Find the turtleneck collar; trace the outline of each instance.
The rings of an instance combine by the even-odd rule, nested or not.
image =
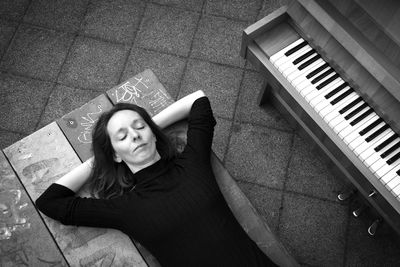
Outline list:
[[[162,158],[161,157],[158,161],[151,165],[144,168],[137,172],[133,174],[134,179],[137,181],[136,184],[136,188],[141,187],[146,185],[153,180],[160,176],[164,174],[168,171],[170,164],[171,166],[171,161],[167,161],[166,159]]]

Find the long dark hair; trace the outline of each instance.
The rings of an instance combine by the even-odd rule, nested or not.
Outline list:
[[[123,110],[131,110],[136,112],[141,116],[151,129],[156,138],[156,148],[162,159],[170,160],[176,156],[176,150],[169,139],[155,123],[145,109],[137,105],[126,103],[118,103],[110,110],[101,115],[92,133],[92,148],[94,156],[94,162],[93,171],[89,180],[88,184],[94,196],[107,199],[122,195],[124,192],[129,191],[135,186],[136,182],[131,171],[124,162],[118,163],[114,161],[114,150],[111,143],[110,137],[107,131],[107,125],[112,116],[117,112]]]

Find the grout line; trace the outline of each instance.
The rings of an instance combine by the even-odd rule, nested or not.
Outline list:
[[[60,67],[59,71],[56,77],[55,76],[55,81],[53,87],[50,91],[40,114],[37,122],[34,128],[36,131],[39,126],[47,106],[48,106],[50,99],[50,98],[56,87],[58,83],[59,77],[60,76],[73,47],[75,43],[79,33],[75,33],[70,45],[68,49],[63,62]],[[79,29],[80,29],[83,22],[87,14],[91,1],[89,0],[87,4],[86,9],[81,19]]]
[[[289,156],[285,170],[285,172],[282,190],[281,201],[279,209],[279,213],[277,227],[277,232],[280,233],[281,225],[282,212],[284,208],[284,203],[285,193],[290,191],[287,191],[286,188],[286,184],[289,177],[289,170],[292,159],[294,152],[294,146],[295,136],[292,132],[290,148],[290,152]]]
[[[202,6],[200,14],[197,21],[195,30],[193,34],[192,40],[190,45],[187,57],[185,57],[185,63],[183,68],[181,77],[178,86],[177,85],[178,89],[175,99],[176,101],[179,96],[182,90],[182,84],[187,72],[187,68],[190,57],[192,53],[193,45],[195,41],[198,30],[200,26],[200,22],[203,17],[203,12],[205,5],[205,0],[204,0],[202,4]]]
[[[135,46],[136,40],[138,37],[140,30],[141,32],[144,17],[148,8],[148,3],[144,3],[144,5],[139,23],[137,28],[134,34],[133,35],[132,41],[130,44],[130,48],[125,59],[120,76],[118,79],[118,83],[119,85],[122,81],[122,79],[124,72],[125,71],[129,61],[129,59]]]

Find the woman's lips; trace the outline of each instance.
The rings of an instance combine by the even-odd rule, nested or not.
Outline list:
[[[143,147],[147,144],[145,143],[138,145],[134,150],[134,152]]]

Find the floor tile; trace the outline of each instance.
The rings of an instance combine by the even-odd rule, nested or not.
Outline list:
[[[177,7],[194,11],[200,12],[202,8],[204,0],[151,0],[151,2],[156,3],[163,5],[167,5],[173,7]]]
[[[20,134],[15,132],[0,129],[0,149],[3,149],[11,145],[24,137],[24,134]]]
[[[0,1],[0,17],[7,18],[7,19],[20,20],[23,16],[28,6],[29,6],[30,0],[4,0]]]
[[[226,18],[210,16],[203,16],[200,22],[199,27],[194,40],[191,57],[207,60],[218,63],[227,64],[235,66],[243,67],[245,62],[240,56],[240,41],[242,37],[242,32],[246,27],[248,23],[231,20]]]
[[[60,118],[64,115],[82,106],[102,93],[97,91],[85,90],[76,89],[61,85],[57,85],[51,94],[49,98],[48,103],[43,114],[40,122],[38,128],[40,128]]]
[[[58,81],[63,84],[71,87],[75,87],[87,89],[92,89],[100,91],[105,91],[118,84],[119,78],[123,70],[125,60],[128,55],[129,48],[125,45],[113,44],[99,41],[94,39],[82,37],[78,37],[73,45],[62,70]]]
[[[53,83],[41,81],[4,74],[0,74],[0,113],[2,114],[0,117],[1,129],[27,133],[28,134],[35,130],[35,128],[48,97],[53,87]]]
[[[348,207],[330,202],[293,194],[285,193],[283,203],[283,208],[280,223],[280,237],[283,242],[300,263],[304,263],[313,266],[342,266],[344,253],[347,222],[347,213]]]
[[[233,176],[237,179],[259,184],[278,189],[283,189],[285,178],[292,142],[292,134],[263,127],[255,126],[247,124],[235,124],[233,128],[230,141],[228,153],[225,159],[226,166],[231,172]]]
[[[89,3],[88,11],[83,21],[81,29],[81,33],[87,36],[93,37],[97,37],[119,43],[131,43],[135,37],[135,33],[138,28],[144,12],[145,3],[140,1],[120,0],[116,1],[100,0],[96,0]]]
[[[15,37],[5,55],[1,64],[1,69],[37,78],[54,81],[55,80],[66,57],[69,48],[73,40],[73,36],[69,34],[50,30],[41,29],[25,25],[21,25],[17,31]]]
[[[337,201],[337,195],[346,187],[341,177],[335,177],[330,171],[328,167],[317,154],[310,150],[309,145],[307,142],[296,135],[293,152],[289,166],[288,177],[286,184],[286,189],[289,190],[328,199],[333,201]]]
[[[400,243],[400,238],[387,224],[383,224],[378,230],[374,237],[369,236],[367,233],[367,229],[373,220],[366,220],[362,217],[358,218],[351,217],[349,222],[348,239],[346,262],[345,266],[398,266],[400,262],[400,255],[399,251]],[[360,230],[364,228],[364,232]]]
[[[229,0],[206,0],[205,12],[214,15],[224,16],[226,17],[233,18],[246,21],[253,21],[257,17],[258,13],[262,6],[262,0],[233,0],[235,1]]]
[[[223,118],[232,119],[242,75],[242,70],[197,60],[189,60],[186,71],[182,83],[179,98],[189,94],[198,90],[203,90],[210,99],[214,113],[215,114]]]
[[[186,62],[184,58],[158,52],[142,49],[135,47],[132,51],[130,55],[122,77],[121,82],[126,80],[137,74],[142,72],[146,69],[150,69],[152,70],[171,96],[172,98],[176,99],[179,93],[179,89],[185,66]]]
[[[214,133],[213,144],[212,148],[214,152],[218,157],[222,162],[224,159],[225,152],[227,148],[229,141],[229,135],[232,123],[230,120],[227,120],[222,118],[216,117],[217,124],[214,130]]]
[[[289,3],[291,1],[289,0],[264,0],[264,2],[261,10],[259,13],[257,20],[259,20],[271,13],[277,9]]]
[[[267,223],[273,233],[278,234],[278,226],[279,222],[280,210],[282,199],[282,191],[275,190],[255,184],[246,183],[238,180],[238,185],[246,196],[250,201],[258,213]]]
[[[288,123],[273,106],[267,103],[262,105],[262,107],[258,106],[257,100],[263,85],[263,79],[261,75],[255,72],[247,71],[246,70],[240,91],[238,105],[236,111],[236,115],[235,119],[241,122],[247,122],[259,124],[267,126],[274,128],[290,131],[292,130],[288,124]]]
[[[0,60],[1,58],[5,52],[11,41],[11,39],[13,35],[17,28],[18,24],[15,22],[8,21],[6,20],[0,19]]]
[[[141,26],[140,30],[135,41],[137,46],[155,50],[162,52],[166,52],[184,56],[188,55],[193,38],[197,25],[199,14],[192,12],[179,9],[175,9],[170,7],[148,4]]]
[[[54,29],[71,32],[76,32],[79,28],[87,8],[88,0],[76,0],[72,1],[68,0],[33,0],[26,14],[23,19],[26,22]]]

